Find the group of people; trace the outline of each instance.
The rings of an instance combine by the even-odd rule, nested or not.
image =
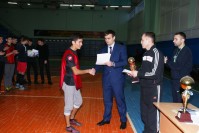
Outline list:
[[[30,85],[32,83],[30,73],[31,66],[33,68],[34,76],[34,84],[38,84],[38,77],[37,60],[38,57],[41,79],[41,83],[43,84],[45,83],[44,72],[44,66],[45,66],[47,74],[48,84],[52,85],[52,82],[50,72],[49,62],[48,57],[49,57],[48,48],[43,39],[38,39],[37,42],[37,46],[33,45],[33,43],[32,39],[25,37],[26,36],[21,37],[19,43],[18,42],[17,37],[13,36],[7,36],[5,39],[5,45],[3,42],[4,37],[0,35],[0,92],[1,94],[6,92],[9,91],[14,88],[19,88],[17,89],[22,90],[26,89],[24,86],[26,83]],[[38,54],[33,55],[27,54],[33,50],[33,49],[38,50]],[[1,84],[4,77],[4,89]],[[26,80],[25,76],[27,70],[27,78]]]
[[[110,60],[103,65],[97,65],[91,69],[82,70],[80,69],[78,57],[76,51],[82,48],[83,42],[83,36],[79,34],[74,34],[71,39],[71,47],[66,50],[62,58],[61,71],[60,88],[62,88],[64,92],[64,102],[65,100],[64,112],[66,123],[66,131],[76,133],[80,132],[72,125],[79,126],[82,124],[75,119],[75,115],[82,103],[82,98],[80,90],[82,87],[81,79],[79,75],[83,74],[87,74],[95,75],[96,71],[103,70],[102,79],[104,110],[103,119],[97,123],[98,126],[102,126],[106,124],[110,124],[111,118],[112,117],[111,112],[113,104],[113,97],[115,98],[121,122],[120,129],[125,129],[127,120],[126,115],[126,106],[124,92],[124,87],[125,75],[122,71],[127,64],[127,54],[126,47],[115,42],[116,36],[114,30],[107,30],[104,35],[105,41],[107,45],[98,53],[110,53],[111,55]],[[142,48],[146,50],[142,58],[142,62],[141,66],[138,70],[132,71],[127,75],[139,78],[141,89],[140,103],[141,117],[144,124],[144,133],[155,133],[159,132],[159,112],[153,104],[153,102],[160,102],[161,91],[163,79],[164,69],[164,65],[166,65],[171,69],[172,87],[172,92],[173,102],[181,102],[180,85],[180,79],[184,76],[189,75],[192,69],[192,55],[191,51],[185,44],[186,37],[185,33],[181,32],[175,33],[173,42],[176,47],[173,54],[172,58],[166,58],[161,51],[156,48],[155,41],[155,34],[152,32],[146,32],[142,34],[141,41]]]

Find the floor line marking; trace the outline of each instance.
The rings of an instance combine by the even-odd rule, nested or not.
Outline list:
[[[132,128],[134,133],[137,133],[136,129],[127,111],[127,118],[130,124],[131,128]]]
[[[25,95],[1,95],[0,97],[24,97],[37,98],[65,98],[62,96],[39,96]],[[83,99],[93,99],[96,100],[94,99],[100,100],[104,99],[102,98],[88,97],[83,97]]]

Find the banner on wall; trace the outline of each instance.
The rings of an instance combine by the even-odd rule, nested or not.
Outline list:
[[[84,38],[104,38],[104,32],[100,32],[86,31],[73,31],[57,30],[34,30],[34,36],[39,36],[54,37],[69,37],[73,34],[75,33],[79,33],[83,35]]]

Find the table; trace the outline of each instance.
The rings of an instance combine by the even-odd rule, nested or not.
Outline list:
[[[177,115],[177,111],[182,105],[182,103],[165,103],[161,102],[159,103],[154,103],[154,104],[158,109],[160,112],[160,132],[163,133],[199,133],[199,126],[191,124],[187,124],[182,122],[180,122],[174,117]],[[188,104],[188,108],[193,109],[198,109],[198,108],[190,104]],[[173,111],[176,110],[176,112]]]

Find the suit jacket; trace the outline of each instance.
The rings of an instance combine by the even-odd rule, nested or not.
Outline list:
[[[125,74],[123,73],[122,72],[124,68],[127,64],[127,55],[126,46],[115,43],[110,59],[110,61],[114,62],[115,64],[115,66],[109,67],[105,65],[96,65],[95,69],[98,71],[101,69],[103,70],[103,75],[102,80],[103,84],[106,84],[107,82],[111,82],[111,84],[120,84],[124,82],[124,78]],[[99,52],[102,53],[107,53],[108,51],[108,46],[106,46]]]
[[[176,54],[178,48],[175,49],[173,54],[173,58],[172,56],[171,60],[168,60],[167,64],[171,70],[171,73],[172,79],[178,80],[185,76],[190,75],[190,74],[192,70],[192,53],[189,47],[185,45],[180,51],[178,54],[178,55],[175,63],[174,60],[174,55]]]

